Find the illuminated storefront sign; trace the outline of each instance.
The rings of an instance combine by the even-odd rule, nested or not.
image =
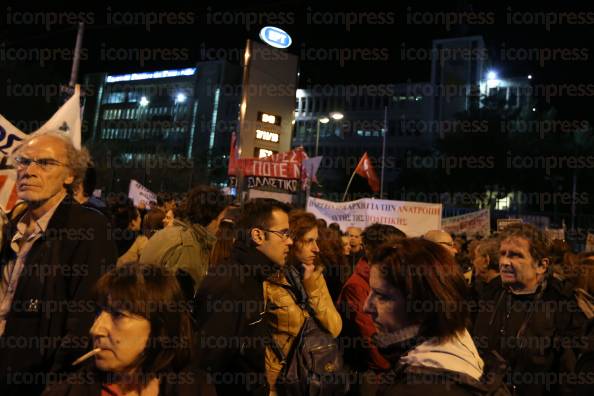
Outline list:
[[[258,112],[258,121],[265,123],[267,123],[280,126],[281,124],[281,116],[271,114],[262,112]]]
[[[137,81],[142,80],[164,78],[168,78],[184,76],[190,76],[195,74],[197,68],[187,68],[185,69],[178,69],[150,72],[136,73],[121,75],[117,75],[107,76],[106,81],[108,83],[112,83],[124,81]]]
[[[281,29],[276,27],[271,26],[267,26],[262,28],[259,35],[262,40],[267,44],[273,47],[278,48],[286,48],[290,46],[292,42],[292,39],[288,33]]]
[[[279,134],[272,132],[256,129],[256,139],[273,142],[276,143],[279,141]]]

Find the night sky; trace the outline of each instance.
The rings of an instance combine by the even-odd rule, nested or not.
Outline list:
[[[482,2],[480,7],[461,0],[433,7],[430,2],[401,2],[389,6],[384,2],[341,2],[263,1],[235,3],[225,2],[198,3],[168,1],[158,8],[144,2],[137,6],[113,2],[91,8],[50,6],[19,3],[0,8],[0,71],[2,75],[0,94],[0,113],[12,121],[45,119],[54,111],[59,99],[53,96],[53,90],[40,88],[68,82],[70,73],[71,57],[76,31],[72,23],[79,14],[87,23],[80,75],[92,72],[119,73],[191,66],[201,60],[212,60],[220,55],[236,64],[247,38],[257,39],[259,30],[267,24],[281,27],[294,37],[291,52],[300,55],[300,85],[335,83],[347,84],[356,83],[367,84],[430,81],[430,62],[426,59],[402,59],[402,48],[418,50],[420,55],[427,54],[433,39],[482,34],[489,53],[489,63],[503,77],[534,75],[534,84],[592,84],[592,38],[594,11],[584,2],[568,1],[552,6],[543,1],[501,2]],[[554,97],[551,102],[565,119],[588,119],[592,112],[588,110],[591,97],[565,97]],[[54,51],[53,59],[41,62],[32,51],[26,59],[12,59],[6,51],[13,48],[29,51],[49,49]],[[538,18],[539,13],[550,15],[550,24],[507,24],[509,17]],[[501,60],[501,48],[522,49],[526,59]],[[15,94],[15,84],[32,84],[31,94]],[[541,59],[538,48],[551,55],[553,59]],[[341,61],[338,56],[339,51],[351,57]],[[451,18],[451,24],[443,22],[446,14]],[[140,60],[139,48],[148,56]],[[123,19],[133,24],[119,24]],[[570,14],[578,15],[572,21]]]

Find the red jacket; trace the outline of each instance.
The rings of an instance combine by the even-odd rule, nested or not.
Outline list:
[[[379,352],[375,346],[371,343],[371,336],[377,332],[370,316],[363,311],[364,304],[370,292],[369,279],[370,268],[365,256],[358,261],[353,274],[348,279],[344,285],[338,299],[337,304],[343,316],[343,335],[357,338],[360,337],[360,341],[352,344],[351,351],[345,350],[345,356],[352,354],[351,364],[357,365],[356,362],[362,362],[359,359],[361,355],[365,356],[367,364],[366,368],[374,370],[385,370],[389,368],[390,364]]]

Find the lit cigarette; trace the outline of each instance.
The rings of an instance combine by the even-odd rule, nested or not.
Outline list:
[[[74,362],[73,363],[72,365],[74,366],[79,364],[102,351],[101,350],[101,348],[97,348],[83,355]]]

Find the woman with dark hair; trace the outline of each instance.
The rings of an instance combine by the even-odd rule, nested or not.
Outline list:
[[[236,238],[236,225],[239,220],[241,211],[239,206],[231,205],[224,210],[221,216],[222,217],[219,223],[216,235],[216,241],[210,255],[209,266],[212,267],[217,265],[223,262],[229,258],[231,254],[232,248]]]
[[[175,275],[163,267],[135,264],[131,264],[115,268],[101,277],[95,287],[98,314],[90,331],[94,350],[82,357],[88,357],[87,362],[81,370],[62,382],[49,385],[44,392],[45,396],[67,395],[71,396],[138,395],[197,395],[214,394],[213,388],[206,385],[204,374],[191,367],[193,344],[191,322],[185,301]]]
[[[132,245],[141,229],[141,216],[139,210],[135,208],[131,200],[127,199],[123,204],[117,204],[111,207],[110,210],[112,214],[112,224],[113,228],[112,233],[112,237],[116,244],[118,251],[118,257],[120,257],[126,253]]]
[[[318,262],[324,269],[324,274],[331,297],[333,301],[337,300],[343,285],[346,280],[351,275],[350,270],[350,266],[344,252],[342,241],[342,236],[340,232],[328,227],[323,229],[318,230],[319,234],[318,245],[320,251],[318,257]]]
[[[149,239],[154,233],[163,228],[163,221],[165,214],[160,208],[154,208],[145,214],[141,226],[141,234],[137,236],[131,247],[122,255],[118,258],[117,265],[122,265],[128,263],[134,263],[138,262],[143,247],[145,246]]]
[[[318,322],[335,339],[341,331],[342,322],[330,296],[323,274],[323,267],[315,263],[320,250],[317,244],[318,238],[318,225],[315,216],[302,210],[292,210],[289,215],[290,235],[293,243],[290,249],[287,264],[264,281],[264,292],[265,302],[268,308],[267,313],[272,330],[273,339],[285,357],[287,357],[309,314],[308,310],[299,305],[296,299],[305,299],[313,311]],[[282,360],[275,348],[267,346],[265,352],[265,360],[266,376],[271,389],[271,395],[276,395],[276,382],[283,367]],[[306,296],[300,296],[301,290],[305,290]]]
[[[391,360],[393,369],[384,376],[384,387],[379,393],[385,395],[476,395],[498,390],[507,392],[501,381],[504,374],[503,370],[486,376],[484,364],[470,335],[466,329],[469,317],[468,307],[465,303],[466,285],[460,269],[452,256],[442,246],[427,240],[415,238],[399,240],[385,244],[374,253],[371,263],[370,281],[371,291],[365,303],[365,312],[369,313],[379,332],[375,340],[383,355]]]

